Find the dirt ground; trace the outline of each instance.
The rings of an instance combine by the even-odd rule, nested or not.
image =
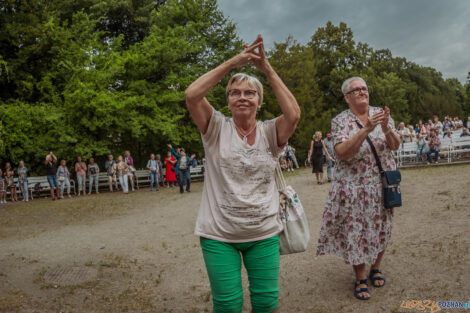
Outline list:
[[[192,234],[201,196],[202,182],[192,184],[192,192],[180,195],[176,188],[150,193],[147,188],[131,194],[107,193],[52,202],[46,199],[25,203],[0,205],[0,312],[211,312],[211,294],[198,239]],[[308,252],[281,257],[280,293],[280,312],[432,312],[399,306],[406,300],[469,301],[470,281],[470,192],[470,164],[402,170],[402,186],[404,206],[396,209],[391,242],[387,250],[382,267],[388,284],[382,289],[371,289],[372,297],[370,301],[358,301],[353,296],[354,271],[337,256],[315,256],[323,209],[330,185],[317,185],[308,168],[287,174],[287,182],[296,189],[305,208],[310,222],[311,242]],[[72,268],[91,275],[87,281],[80,281],[80,275],[57,282],[51,274],[58,270],[68,271]],[[245,286],[244,312],[249,312],[250,305],[245,273],[243,273]],[[444,309],[439,312],[463,312],[465,309]]]

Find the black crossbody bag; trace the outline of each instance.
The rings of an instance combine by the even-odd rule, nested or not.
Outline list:
[[[402,206],[402,199],[400,187],[401,178],[401,174],[399,170],[384,171],[376,149],[368,135],[366,139],[371,148],[372,152],[374,156],[382,179],[383,188],[383,192],[384,208],[389,209]],[[356,122],[359,128],[362,128],[362,126],[357,120]]]

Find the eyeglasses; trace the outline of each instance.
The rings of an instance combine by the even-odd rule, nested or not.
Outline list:
[[[366,87],[359,87],[361,88],[357,88],[352,90],[345,94],[350,94],[359,95],[362,91],[362,93],[367,94],[368,92],[368,88]]]
[[[252,99],[256,96],[257,92],[256,90],[246,90],[242,91],[237,89],[234,89],[229,91],[229,96],[233,97],[234,98],[240,98],[242,95],[242,93],[244,97],[248,99]]]

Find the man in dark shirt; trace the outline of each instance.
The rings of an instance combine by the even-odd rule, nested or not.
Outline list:
[[[53,154],[52,150],[46,157],[45,162],[45,167],[46,171],[47,179],[49,183],[52,200],[60,199],[59,188],[59,186],[56,174],[57,174],[57,157]],[[56,191],[56,195],[55,197],[54,190]]]

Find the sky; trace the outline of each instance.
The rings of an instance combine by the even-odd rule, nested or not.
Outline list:
[[[253,41],[258,33],[262,35],[267,49],[271,48],[274,42],[282,42],[290,35],[300,43],[307,43],[319,27],[324,27],[329,20],[335,25],[344,22],[352,29],[355,41],[366,43],[374,49],[389,49],[394,57],[403,57],[420,65],[432,67],[443,74],[443,78],[456,78],[465,84],[467,75],[470,70],[470,0],[358,0],[354,1],[342,0],[218,0],[219,7],[237,26],[238,33],[241,39],[248,43]]]

